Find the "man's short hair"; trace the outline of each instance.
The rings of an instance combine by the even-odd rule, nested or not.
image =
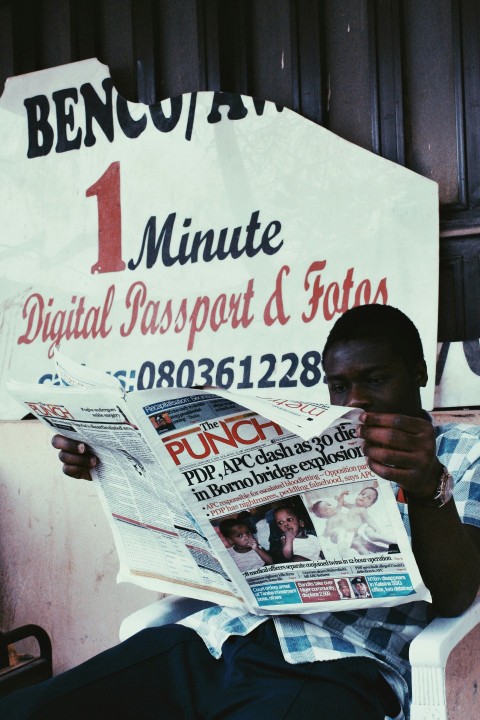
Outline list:
[[[424,360],[423,348],[419,333],[413,322],[401,311],[393,306],[376,304],[355,307],[347,311],[336,321],[327,338],[322,355],[322,363],[325,364],[326,354],[335,343],[361,339],[375,339],[387,341],[395,353],[402,358],[409,370],[413,370],[418,363]]]

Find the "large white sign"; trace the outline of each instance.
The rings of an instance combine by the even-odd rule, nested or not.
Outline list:
[[[9,79],[0,102],[1,323],[1,417],[16,417],[23,411],[3,390],[4,377],[53,383],[51,358],[55,345],[79,361],[107,370],[121,378],[129,389],[159,386],[221,385],[235,391],[263,390],[281,396],[306,398],[319,388],[326,398],[320,352],[333,321],[354,305],[378,302],[399,306],[415,321],[423,338],[431,377],[424,401],[433,405],[438,279],[438,201],[436,184],[341,139],[291,111],[247,97],[208,92],[185,95],[150,106],[127,102],[117,94],[106,67],[92,60]]]

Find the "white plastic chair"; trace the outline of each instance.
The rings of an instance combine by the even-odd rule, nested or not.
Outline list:
[[[145,628],[159,626],[174,623],[202,609],[212,605],[212,603],[200,601],[188,598],[173,596],[167,596],[159,600],[142,608],[128,616],[123,620],[120,626],[119,635],[120,640],[123,641]]]
[[[459,617],[451,618],[437,618],[417,636],[410,646],[409,657],[412,669],[412,685],[411,720],[447,720],[445,669],[450,653],[459,643],[480,621],[480,597],[478,597],[472,606]],[[479,663],[479,657],[475,656],[474,661]]]
[[[480,621],[480,596],[465,613],[455,618],[437,618],[415,638],[410,647],[410,660],[412,668],[412,687],[411,720],[448,720],[446,702],[445,669],[449,654],[454,648]],[[211,604],[186,598],[170,596],[164,598],[137,611],[123,620],[119,631],[120,640],[124,640],[143,629],[149,627],[173,623]]]

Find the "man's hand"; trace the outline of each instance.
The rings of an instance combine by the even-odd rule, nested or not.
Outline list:
[[[458,615],[470,606],[477,593],[480,582],[480,556],[477,549],[480,544],[479,529],[461,523],[453,498],[441,508],[426,508],[409,501],[408,509],[412,538],[412,547],[422,578],[431,592],[434,609],[439,615],[448,616]],[[365,441],[364,452],[369,466],[373,472],[390,481],[397,482],[406,492],[410,499],[434,496],[442,468],[436,456],[435,433],[433,427],[428,420],[395,414],[370,413],[366,412],[360,416],[361,425],[356,434]]]
[[[57,434],[52,439],[52,445],[59,450],[59,458],[63,464],[63,472],[67,475],[73,478],[91,480],[90,469],[96,465],[98,460],[84,443],[79,443]]]
[[[364,440],[364,452],[369,466],[373,472],[383,478],[397,483],[411,496],[421,498],[433,497],[442,469],[441,465],[436,456],[435,433],[432,424],[425,419],[395,414],[365,412],[360,417],[361,424],[357,429],[357,435]]]

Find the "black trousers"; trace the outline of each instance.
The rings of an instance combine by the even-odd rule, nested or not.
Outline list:
[[[5,720],[76,720],[132,719],[203,720],[345,720],[384,720],[385,714],[399,708],[391,690],[379,673],[375,662],[365,658],[348,658],[339,660],[291,665],[284,661],[272,621],[267,621],[246,637],[232,637],[223,645],[223,657],[219,661],[212,657],[199,637],[190,629],[175,625],[146,629],[121,644],[50,680],[0,699],[0,719]]]

